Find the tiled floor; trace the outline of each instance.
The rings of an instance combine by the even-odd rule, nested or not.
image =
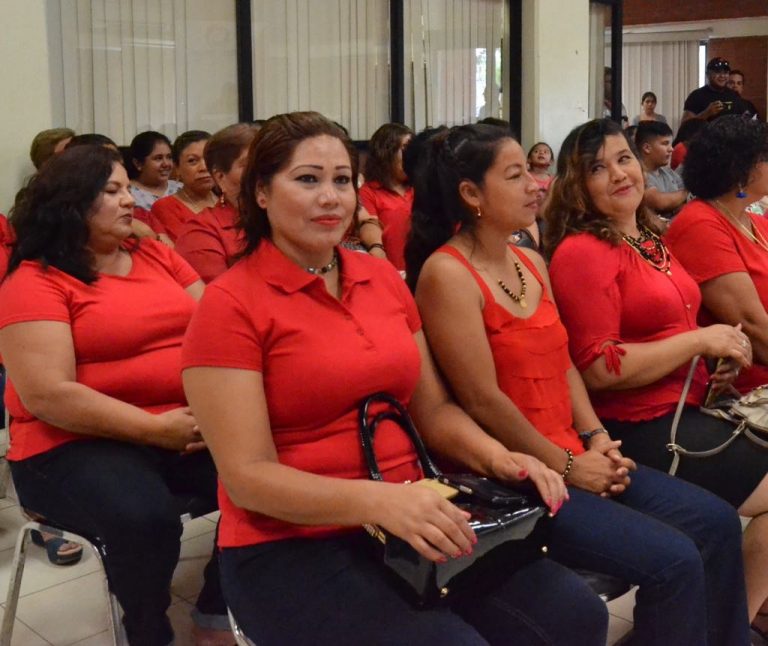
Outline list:
[[[95,556],[87,548],[81,562],[74,566],[60,567],[50,565],[42,549],[32,547],[26,563],[14,632],[12,646],[111,646],[112,642],[107,630],[107,607],[103,586],[103,576]],[[182,539],[181,558],[175,573],[171,590],[173,602],[169,612],[176,634],[176,646],[190,645],[191,620],[189,612],[202,583],[202,570],[210,554],[214,533],[216,514],[191,521],[185,524]],[[0,499],[0,599],[6,593],[17,530],[25,522],[11,489],[7,498]],[[633,592],[610,603],[609,644],[613,644],[631,628]]]

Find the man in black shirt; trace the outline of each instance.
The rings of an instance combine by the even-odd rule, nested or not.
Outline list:
[[[741,98],[750,115],[757,115],[759,117],[757,110],[753,103],[743,97],[743,91],[745,80],[743,72],[737,69],[731,69],[729,75],[729,79],[727,86],[738,94]]]
[[[683,114],[681,122],[696,117],[710,121],[719,117],[732,114],[743,114],[747,109],[740,97],[736,92],[728,88],[727,84],[729,79],[730,65],[725,59],[719,57],[711,59],[707,65],[707,84],[691,92],[685,101]]]

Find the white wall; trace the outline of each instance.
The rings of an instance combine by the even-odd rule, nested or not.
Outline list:
[[[571,129],[589,118],[589,0],[523,0],[523,54],[522,143],[525,150],[538,140],[546,141],[557,153],[565,137]]]
[[[0,212],[7,213],[12,204],[14,195],[25,179],[34,169],[29,158],[29,148],[34,135],[41,130],[61,125],[52,123],[50,83],[45,6],[44,0],[0,0],[0,23],[3,27],[0,42],[0,139]]]

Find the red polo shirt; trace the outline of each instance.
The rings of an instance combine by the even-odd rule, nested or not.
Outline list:
[[[416,306],[402,279],[388,263],[364,254],[339,249],[342,293],[338,300],[329,294],[322,279],[307,272],[289,260],[269,241],[263,241],[257,249],[209,285],[188,330],[183,349],[182,367],[206,366],[244,369],[262,372],[272,437],[281,463],[304,471],[337,478],[368,479],[358,435],[357,406],[368,394],[385,390],[407,404],[420,376],[420,356],[412,335],[421,327]],[[295,525],[234,506],[221,483],[219,493],[221,516],[219,542],[222,547],[239,546],[295,537],[317,537],[333,535],[359,528]],[[412,447],[400,428],[387,424],[377,429],[376,448],[382,472],[389,481],[417,480],[419,473]]]
[[[725,274],[746,272],[753,281],[763,308],[768,310],[768,251],[749,239],[732,225],[716,208],[701,200],[694,200],[685,206],[674,219],[665,239],[677,258],[697,283],[701,284]],[[734,384],[737,389],[744,393],[760,385],[768,383],[768,366],[754,364],[751,369],[743,371]],[[768,241],[768,222],[761,216],[749,214],[754,227]],[[701,325],[709,325],[718,321],[704,306],[699,317]]]
[[[360,202],[372,216],[378,217],[383,226],[383,242],[388,259],[398,270],[405,271],[404,249],[410,229],[411,215],[414,195],[413,188],[409,187],[405,194],[401,195],[382,186],[379,182],[372,181],[366,183],[360,188],[359,195]]]
[[[551,282],[562,319],[568,332],[571,355],[577,368],[582,371],[603,357],[609,370],[620,375],[622,351],[617,344],[657,341],[684,332],[697,329],[696,317],[701,301],[698,287],[676,258],[672,258],[671,275],[656,270],[625,243],[613,245],[590,234],[569,235],[557,248],[550,264]],[[687,362],[663,378],[644,387],[589,393],[597,414],[604,418],[634,421],[653,419],[673,411],[678,403],[689,367]],[[687,401],[694,405],[702,405],[708,376],[704,363],[700,362]]]
[[[207,284],[230,267],[242,247],[242,237],[236,226],[237,210],[229,204],[219,205],[205,209],[194,218],[187,221],[181,228],[181,232],[176,242],[175,250],[188,261]]]

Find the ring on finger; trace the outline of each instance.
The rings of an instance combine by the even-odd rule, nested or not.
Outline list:
[[[741,340],[741,343],[742,347],[747,348],[749,345],[749,341],[745,338]]]

